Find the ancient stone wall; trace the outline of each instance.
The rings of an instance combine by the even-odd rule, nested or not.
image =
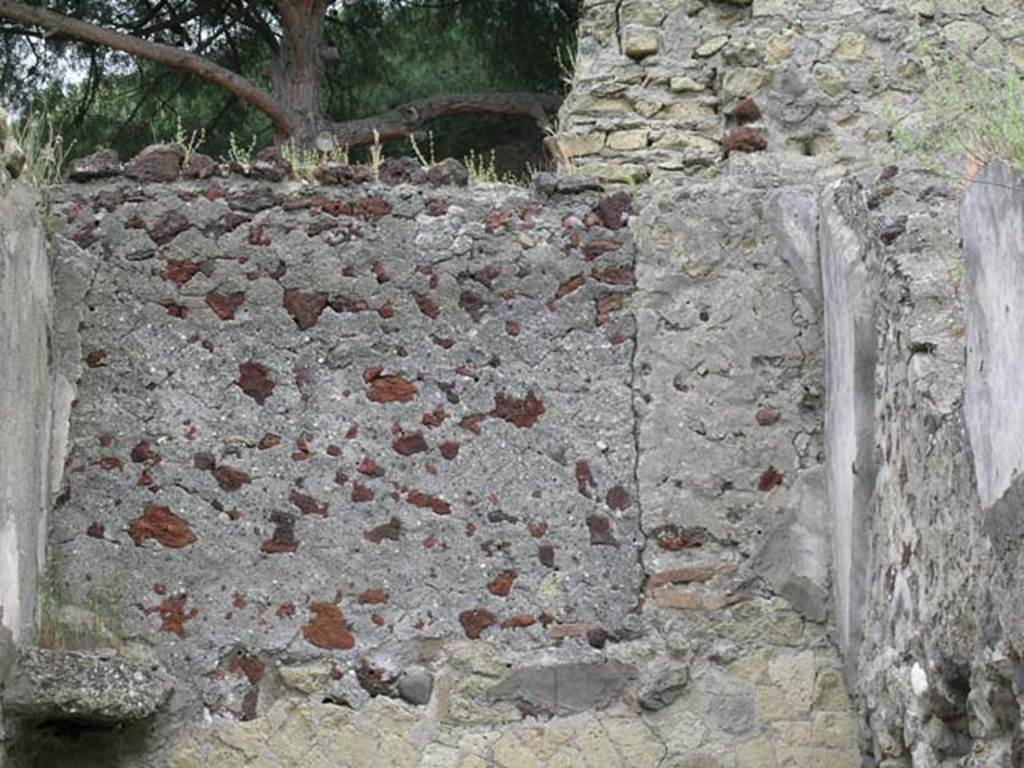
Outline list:
[[[641,201],[570,179],[526,189],[359,183],[340,186],[258,182],[235,176],[157,185],[120,178],[65,187],[58,204],[65,275],[86,275],[84,294],[62,309],[75,318],[82,370],[72,420],[65,488],[52,515],[50,576],[63,607],[49,632],[67,648],[115,647],[118,658],[160,664],[174,680],[175,693],[160,714],[113,741],[103,730],[80,733],[73,742],[44,738],[24,722],[19,762],[69,754],[81,765],[297,765],[616,766],[856,765],[855,725],[826,623],[828,579],[821,459],[821,339],[814,296],[787,261],[762,189],[739,190],[724,209],[716,187],[655,190]]]
[[[922,119],[915,105],[923,82],[920,45],[964,47],[979,64],[1024,66],[1024,11],[1015,0],[587,0],[572,90],[561,111],[558,141],[567,164],[604,178],[641,180],[653,176],[717,172],[723,156],[738,152],[763,151],[785,158],[785,175],[791,179],[825,171],[841,172],[879,161],[879,153],[890,151],[888,133],[893,119],[912,124]]]

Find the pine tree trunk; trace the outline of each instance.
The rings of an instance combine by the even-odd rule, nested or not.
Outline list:
[[[311,146],[317,134],[325,126],[322,111],[322,85],[325,74],[325,14],[331,0],[278,0],[284,32],[280,44],[277,59],[272,66],[270,73],[274,96],[285,111],[293,116],[294,124],[288,133],[278,130],[277,141],[291,140],[300,145]]]

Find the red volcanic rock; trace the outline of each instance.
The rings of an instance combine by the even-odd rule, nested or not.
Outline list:
[[[244,393],[254,399],[261,406],[272,394],[276,385],[269,377],[267,369],[261,364],[253,362],[249,362],[239,365],[239,378],[235,383],[241,388]]]
[[[746,126],[733,129],[727,134],[722,143],[723,150],[726,156],[735,151],[748,152],[762,151],[767,148],[768,143],[764,135],[755,129]]]
[[[349,650],[356,645],[343,614],[334,603],[318,602],[310,605],[310,610],[313,615],[312,619],[302,627],[302,634],[306,641],[315,646],[330,650]]]
[[[417,396],[417,387],[399,375],[382,376],[378,375],[369,381],[369,390],[367,396],[369,400],[379,403],[402,402],[409,402]]]
[[[509,422],[520,428],[529,428],[534,426],[541,415],[545,413],[545,407],[543,403],[531,390],[523,399],[514,398],[502,392],[497,394],[495,398],[495,408],[492,415]]]
[[[484,630],[492,626],[496,623],[495,617],[488,611],[484,609],[476,609],[462,612],[459,616],[459,620],[464,630],[466,636],[470,639],[479,639]]]
[[[316,292],[305,293],[294,289],[289,289],[284,292],[283,301],[283,306],[293,318],[300,330],[305,330],[315,326],[328,302],[327,297],[324,293]]]
[[[143,514],[129,523],[129,534],[136,546],[141,546],[146,539],[154,539],[163,546],[170,548],[182,548],[194,543],[197,539],[186,521],[176,515],[166,506],[147,505],[144,509]]]

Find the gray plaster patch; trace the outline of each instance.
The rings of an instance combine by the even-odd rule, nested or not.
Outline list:
[[[961,208],[964,255],[967,267],[966,321],[968,338],[965,395],[964,404],[979,494],[983,507],[989,507],[1004,493],[1024,464],[1024,441],[1020,440],[1024,425],[1024,357],[1021,352],[1024,347],[1024,273],[1024,176],[1004,163],[998,161],[982,171],[967,190]]]
[[[487,697],[492,702],[508,701],[516,703],[524,713],[542,713],[550,715],[564,715],[604,708],[621,698],[627,686],[637,675],[635,667],[614,661],[599,661],[516,668],[499,684],[488,690]]]

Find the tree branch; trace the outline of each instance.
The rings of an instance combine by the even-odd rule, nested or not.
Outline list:
[[[374,142],[374,129],[378,132],[381,140],[404,138],[427,122],[442,117],[470,114],[498,114],[533,118],[540,126],[546,126],[550,115],[556,113],[564,97],[559,94],[543,94],[527,92],[485,93],[442,94],[417,100],[380,115],[337,123],[329,123],[325,126],[339,145],[355,146]]]
[[[105,46],[195,74],[223,88],[269,116],[280,134],[288,135],[294,132],[301,119],[284,108],[268,93],[247,79],[203,57],[180,48],[150,41],[106,29],[102,27],[41,8],[7,0],[0,0],[0,17],[58,32],[85,41]]]

